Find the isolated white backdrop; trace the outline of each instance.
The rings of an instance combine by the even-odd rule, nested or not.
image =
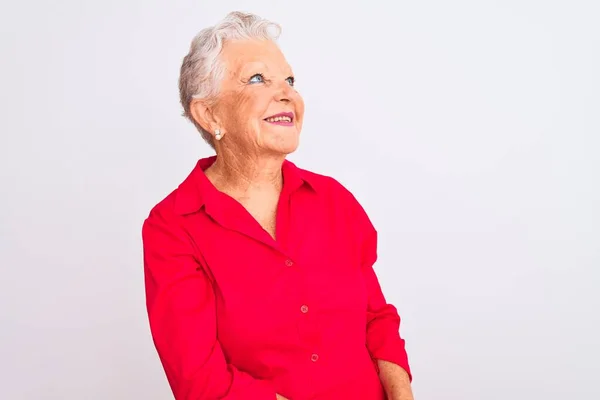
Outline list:
[[[414,386],[417,400],[599,399],[600,249],[600,23],[600,7],[598,1],[422,1],[416,2],[274,1],[73,1],[2,2],[0,13],[0,175],[0,398],[8,400],[66,399],[159,400],[172,398],[149,335],[144,306],[140,227],[150,208],[182,181],[198,159],[212,153],[181,115],[177,90],[178,67],[197,31],[233,10],[252,11],[283,24],[282,45],[295,71],[308,110],[300,150],[290,158],[303,167],[334,176],[357,194],[380,232],[380,259],[377,268],[387,298],[399,307],[415,376]]]

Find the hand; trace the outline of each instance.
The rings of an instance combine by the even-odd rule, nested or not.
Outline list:
[[[276,398],[278,400],[288,400],[288,399],[278,394],[277,393]]]

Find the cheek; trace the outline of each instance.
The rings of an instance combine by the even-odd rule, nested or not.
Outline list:
[[[247,124],[249,123],[253,125],[262,120],[266,111],[267,111],[269,104],[269,99],[263,94],[257,93],[253,93],[246,96],[242,96],[236,104],[232,104],[233,110],[238,113],[240,118]]]
[[[229,101],[224,105],[226,108],[223,113],[225,117],[224,126],[226,130],[237,135],[240,135],[238,140],[245,141],[252,138],[244,138],[248,135],[253,136],[252,132],[256,132],[257,125],[253,116],[254,112],[254,104],[251,99],[246,96],[236,96],[229,99]]]
[[[241,140],[255,143],[261,141],[262,120],[263,116],[266,111],[265,101],[256,93],[252,93],[248,95],[242,96],[237,100],[237,103],[231,104],[232,115],[234,113],[236,120],[237,130],[245,133],[243,138]]]
[[[305,107],[303,99],[301,96],[298,96],[298,99],[296,103],[296,111],[298,118],[299,122],[301,122],[303,121],[304,111]]]
[[[230,105],[232,114],[236,115],[236,119],[243,121],[247,121],[252,113],[253,105],[252,99],[246,96],[240,96],[237,100]]]
[[[294,109],[296,117],[296,129],[301,130],[303,125],[304,111],[305,109],[303,100],[300,96],[295,100]]]

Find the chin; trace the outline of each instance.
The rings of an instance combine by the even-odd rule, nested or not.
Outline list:
[[[284,154],[289,154],[295,152],[299,145],[299,136],[296,132],[292,134],[280,135],[274,135],[268,146],[269,149],[277,153]]]
[[[299,144],[297,140],[291,141],[293,140],[290,140],[285,142],[281,142],[274,146],[271,146],[271,149],[278,153],[283,154],[288,154],[293,153],[297,149]]]

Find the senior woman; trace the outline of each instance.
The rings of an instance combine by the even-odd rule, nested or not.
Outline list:
[[[305,399],[412,400],[409,367],[403,339],[399,335],[400,319],[394,307],[386,303],[373,268],[376,257],[376,231],[354,196],[334,179],[295,167],[285,157],[297,148],[304,115],[303,99],[294,88],[295,78],[276,42],[280,26],[251,14],[233,12],[217,25],[200,31],[183,62],[180,77],[180,96],[185,113],[217,155],[200,160],[184,183],[153,208],[143,226],[145,277],[148,313],[153,340],[176,399],[213,399],[300,400]]]

